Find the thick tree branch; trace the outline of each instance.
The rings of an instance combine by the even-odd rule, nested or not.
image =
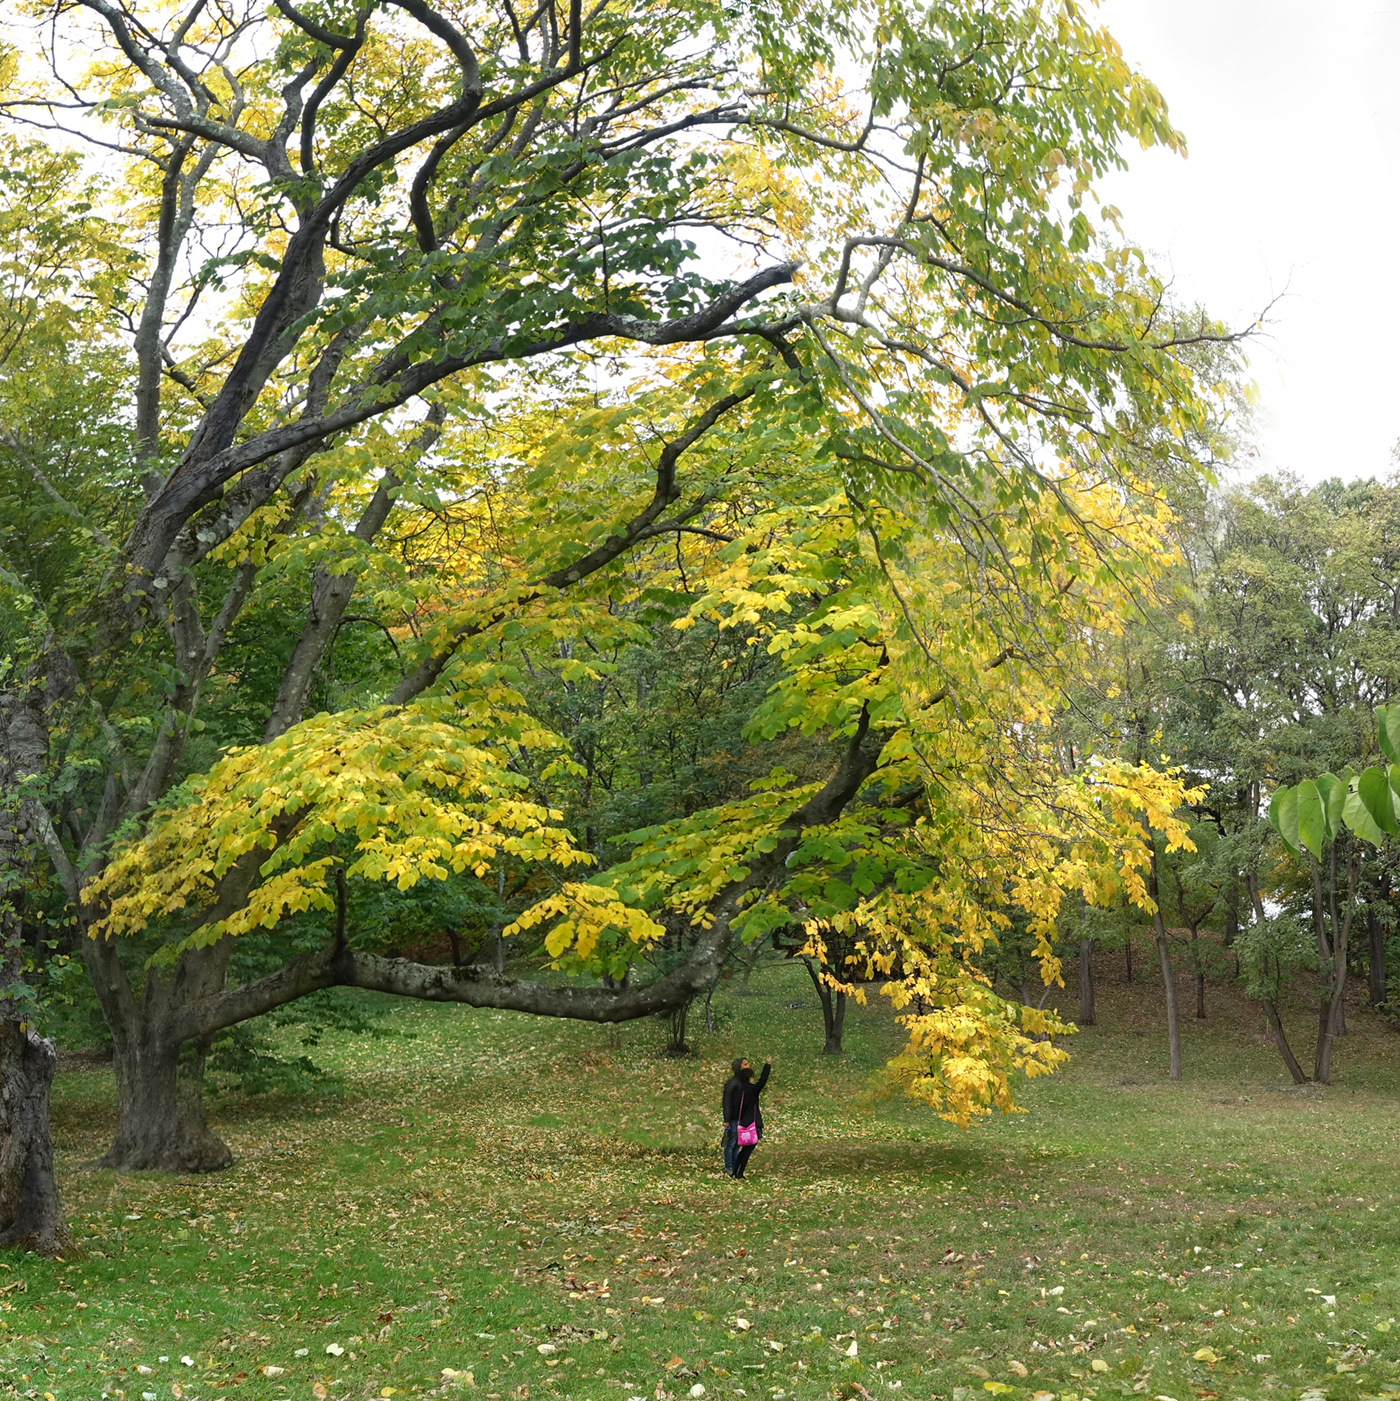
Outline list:
[[[657,518],[680,495],[674,478],[680,457],[706,434],[726,413],[753,395],[753,388],[719,399],[681,435],[665,445],[657,461],[655,493],[646,507],[600,545],[574,562],[541,576],[526,591],[511,600],[515,609],[540,597],[548,589],[563,590],[605,567],[634,545],[658,532]],[[389,697],[389,704],[405,705],[435,682],[449,662],[457,644],[479,634],[499,619],[493,618],[474,622],[456,633],[449,644],[436,649],[399,683]],[[684,513],[668,528],[674,528],[692,515],[693,511]]]
[[[707,987],[717,977],[733,937],[733,921],[759,894],[781,880],[788,859],[808,830],[830,824],[853,799],[877,766],[882,743],[872,732],[864,710],[838,767],[826,784],[788,818],[773,849],[753,859],[747,875],[724,888],[709,905],[711,923],[681,966],[651,984],[627,988],[583,987],[518,980],[487,974],[478,969],[426,965],[333,947],[305,956],[262,979],[202,999],[182,1009],[174,1033],[181,1039],[202,1036],[282,1006],[319,989],[340,986],[385,992],[399,996],[597,1022],[621,1022],[673,1009]]]

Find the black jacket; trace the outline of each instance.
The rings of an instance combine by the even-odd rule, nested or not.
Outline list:
[[[722,1107],[723,1117],[726,1124],[737,1122],[756,1125],[761,1137],[763,1129],[763,1123],[759,1098],[769,1077],[771,1066],[765,1064],[756,1081],[745,1081],[735,1074],[724,1084]]]

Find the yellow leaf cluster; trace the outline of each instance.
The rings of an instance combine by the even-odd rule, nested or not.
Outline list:
[[[561,814],[531,792],[531,781],[512,761],[512,751],[532,751],[558,763],[559,739],[530,719],[511,691],[484,678],[478,689],[416,706],[317,715],[266,745],[232,751],[206,774],[191,781],[154,815],[143,834],[120,845],[104,872],[86,888],[85,898],[101,911],[93,935],[137,935],[153,923],[193,923],[187,939],[198,944],[271,926],[290,913],[334,907],[326,882],[337,865],[347,877],[390,882],[401,888],[468,870],[483,876],[502,854],[569,867],[592,861],[560,824]],[[223,880],[244,857],[263,852],[256,885],[245,904],[219,919],[206,918]]]

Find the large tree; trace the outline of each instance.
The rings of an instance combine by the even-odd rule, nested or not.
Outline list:
[[[129,458],[98,490],[80,461],[46,498],[86,532],[11,571],[30,626],[13,699],[45,716],[50,784],[28,823],[64,886],[115,1050],[120,1117],[108,1164],[193,1170],[227,1162],[198,1095],[204,1046],[218,1030],[329,985],[611,1021],[672,1007],[711,981],[730,943],[800,910],[872,930],[872,957],[901,944],[911,1085],[956,1118],[1006,1100],[1010,1068],[1054,1064],[1054,1052],[961,967],[953,945],[994,937],[1002,906],[1019,901],[1043,927],[1065,886],[1094,890],[1112,868],[1145,898],[1138,813],[1171,827],[1179,783],[1127,766],[1063,774],[1038,734],[1092,635],[1114,629],[1170,551],[1161,483],[1197,468],[1190,448],[1219,406],[1185,349],[1223,338],[1218,326],[1172,316],[1161,286],[1091,193],[1126,139],[1180,146],[1158,94],[1074,5],[653,3],[627,5],[234,4],[77,0],[52,7],[50,77],[14,77],[5,104],[13,119],[76,132],[112,154],[105,195],[112,334],[130,332]],[[631,638],[655,620],[746,634],[778,662],[779,681],[747,725],[754,744],[799,732],[801,761],[740,800],[655,827],[607,879],[578,880],[592,853],[561,818],[574,756],[530,707],[524,653],[573,680],[605,674],[590,646]],[[522,921],[584,984],[406,963],[368,952],[352,919],[360,883],[489,874],[506,861],[540,870],[542,899]],[[229,987],[235,945],[294,919],[321,918],[324,943]],[[682,964],[649,983],[628,972],[668,911],[700,930]]]

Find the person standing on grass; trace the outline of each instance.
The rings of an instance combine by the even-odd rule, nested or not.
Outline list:
[[[771,1057],[766,1059],[759,1079],[755,1083],[752,1069],[747,1059],[740,1057],[732,1063],[733,1075],[724,1085],[722,1105],[724,1124],[724,1166],[726,1174],[737,1179],[743,1179],[745,1168],[755,1144],[739,1144],[739,1128],[752,1126],[760,1140],[762,1135],[762,1120],[759,1097],[771,1071]]]

